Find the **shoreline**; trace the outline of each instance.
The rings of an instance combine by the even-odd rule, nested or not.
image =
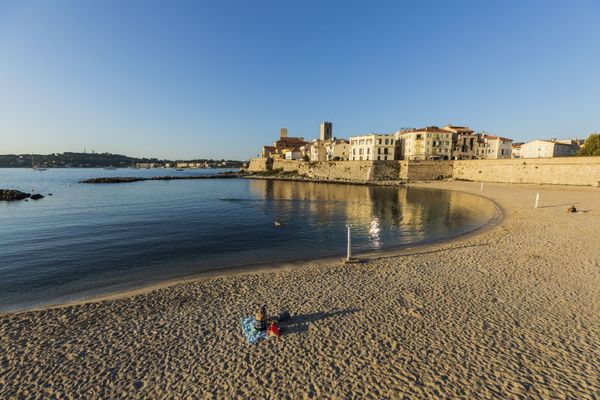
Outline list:
[[[100,291],[97,295],[92,293],[81,298],[20,309],[13,311],[0,312],[0,316],[14,314],[21,314],[31,312],[35,312],[114,300],[145,294],[156,290],[163,289],[178,285],[221,277],[241,276],[260,273],[268,273],[293,270],[305,265],[318,267],[341,263],[342,257],[329,257],[301,259],[283,263],[272,262],[220,268],[215,268],[201,272],[176,278],[161,280],[153,283],[128,286],[124,284],[118,286],[126,286],[121,290],[111,291],[109,287],[106,291]],[[459,190],[446,189],[483,198],[491,203],[495,209],[492,217],[481,226],[469,231],[453,236],[421,243],[397,246],[379,250],[352,254],[361,263],[372,260],[422,252],[440,250],[447,246],[460,244],[483,234],[489,230],[495,228],[505,217],[505,210],[494,200],[480,194],[467,192]],[[417,186],[423,189],[428,189],[425,182],[421,182],[402,186]],[[341,183],[339,182],[330,182],[317,181],[313,183]]]

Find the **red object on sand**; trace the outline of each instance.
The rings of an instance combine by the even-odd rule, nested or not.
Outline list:
[[[274,324],[273,324],[269,326],[267,333],[268,335],[277,336],[277,337],[281,336],[281,332],[279,328]]]

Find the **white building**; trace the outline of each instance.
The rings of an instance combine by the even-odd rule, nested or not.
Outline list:
[[[452,140],[453,132],[433,126],[425,128],[399,131],[395,134],[398,141],[399,154],[399,158],[410,160],[434,160],[438,159],[447,160],[451,158],[452,151]]]
[[[350,160],[395,160],[395,150],[396,140],[394,134],[370,134],[368,135],[356,136],[350,137]]]
[[[536,140],[521,145],[520,158],[546,158],[570,156],[573,155],[573,144],[562,143],[558,141],[548,140]]]
[[[481,137],[479,145],[479,158],[490,159],[507,159],[511,158],[512,154],[512,139],[505,138],[492,135],[483,134]]]

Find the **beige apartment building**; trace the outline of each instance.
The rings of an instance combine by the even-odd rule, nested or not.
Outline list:
[[[520,156],[522,158],[546,158],[570,156],[573,155],[573,145],[559,141],[551,140],[536,140],[521,145]]]
[[[447,160],[451,158],[452,152],[452,138],[453,132],[434,126],[424,128],[411,130],[399,131],[395,134],[396,139],[398,142],[398,151],[400,159],[413,160],[434,160],[438,159]]]
[[[370,135],[354,136],[350,137],[350,154],[349,159],[354,161],[359,160],[380,160],[384,161],[389,160],[394,160],[395,158],[396,139],[394,134],[368,134]]]

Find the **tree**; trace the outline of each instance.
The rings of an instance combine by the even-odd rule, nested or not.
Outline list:
[[[578,152],[578,156],[600,156],[600,134],[594,133],[589,135],[584,144]]]
[[[308,155],[304,155],[303,158],[304,161],[306,162],[310,161],[310,157]]]

